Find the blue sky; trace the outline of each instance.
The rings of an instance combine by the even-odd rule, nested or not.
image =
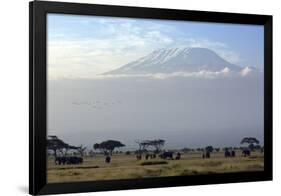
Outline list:
[[[184,47],[205,47],[213,50],[228,61],[241,66],[252,66],[263,70],[263,26],[259,25],[246,25],[194,22],[142,19],[116,18],[111,17],[81,16],[58,14],[48,14],[48,70],[50,75],[54,77],[88,77],[115,69],[127,63],[137,59],[159,48]]]

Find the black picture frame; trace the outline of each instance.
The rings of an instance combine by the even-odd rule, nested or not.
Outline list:
[[[30,76],[29,87],[29,122],[30,126],[29,139],[30,158],[29,169],[29,193],[33,195],[42,194],[47,194],[70,193],[100,191],[149,188],[194,185],[258,181],[272,180],[272,77],[272,16],[266,15],[241,14],[216,12],[179,10],[137,7],[116,6],[108,5],[100,5],[73,3],[55,2],[34,1],[29,3],[29,45],[30,63],[29,72]],[[200,175],[154,178],[127,180],[116,180],[85,182],[47,184],[46,179],[46,86],[46,13],[59,13],[81,15],[87,15],[110,16],[140,18],[179,20],[246,24],[255,24],[264,25],[264,124],[264,171]]]

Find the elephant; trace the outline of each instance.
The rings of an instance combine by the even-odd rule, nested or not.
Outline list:
[[[68,164],[68,165],[71,164],[82,164],[83,162],[83,158],[81,157],[72,156],[70,157],[56,157],[55,162],[55,163],[60,165],[63,164],[63,165]]]
[[[203,159],[205,159],[205,153],[203,153],[202,156]]]
[[[208,150],[206,153],[206,158],[210,158],[210,152]]]
[[[242,155],[245,157],[250,156],[251,155],[251,151],[249,149],[245,149],[242,151]]]
[[[173,153],[175,152],[164,152],[158,156],[161,158],[164,159],[169,159],[173,160]]]
[[[178,152],[175,158],[176,160],[180,160],[181,158],[181,153]]]
[[[142,156],[143,155],[140,154],[136,155],[136,159],[139,160],[143,159],[142,158]]]
[[[210,158],[210,152],[208,151],[204,152],[203,151],[202,157],[203,159],[208,158]]]
[[[56,157],[55,162],[55,164],[61,165],[61,164],[65,165],[67,161],[67,158],[65,157]]]
[[[145,158],[147,161],[150,155],[148,154],[147,155],[146,153]]]
[[[231,152],[231,157],[235,157],[236,155],[235,151],[233,149]]]
[[[152,159],[156,158],[156,154],[146,154],[145,157],[146,160],[150,159],[148,158]]]
[[[111,157],[110,156],[106,156],[105,161],[106,163],[110,163],[111,161]]]
[[[70,157],[65,157],[67,158],[66,161],[67,164],[82,164],[83,162],[83,158],[81,157],[72,156]]]
[[[229,150],[225,150],[225,154],[224,152],[225,158],[230,157],[231,157],[231,154]]]

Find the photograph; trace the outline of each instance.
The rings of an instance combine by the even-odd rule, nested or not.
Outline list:
[[[47,184],[57,183],[99,181],[164,177],[264,171],[264,66],[264,25],[254,24],[242,24],[196,21],[139,18],[110,16],[78,15],[55,13],[46,13],[46,69],[47,77],[46,108],[47,112],[46,127]]]

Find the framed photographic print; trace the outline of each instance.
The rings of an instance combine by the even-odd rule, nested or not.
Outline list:
[[[54,2],[32,1],[30,5],[30,194],[50,194],[163,187],[272,180],[272,16],[260,15],[133,7]]]

